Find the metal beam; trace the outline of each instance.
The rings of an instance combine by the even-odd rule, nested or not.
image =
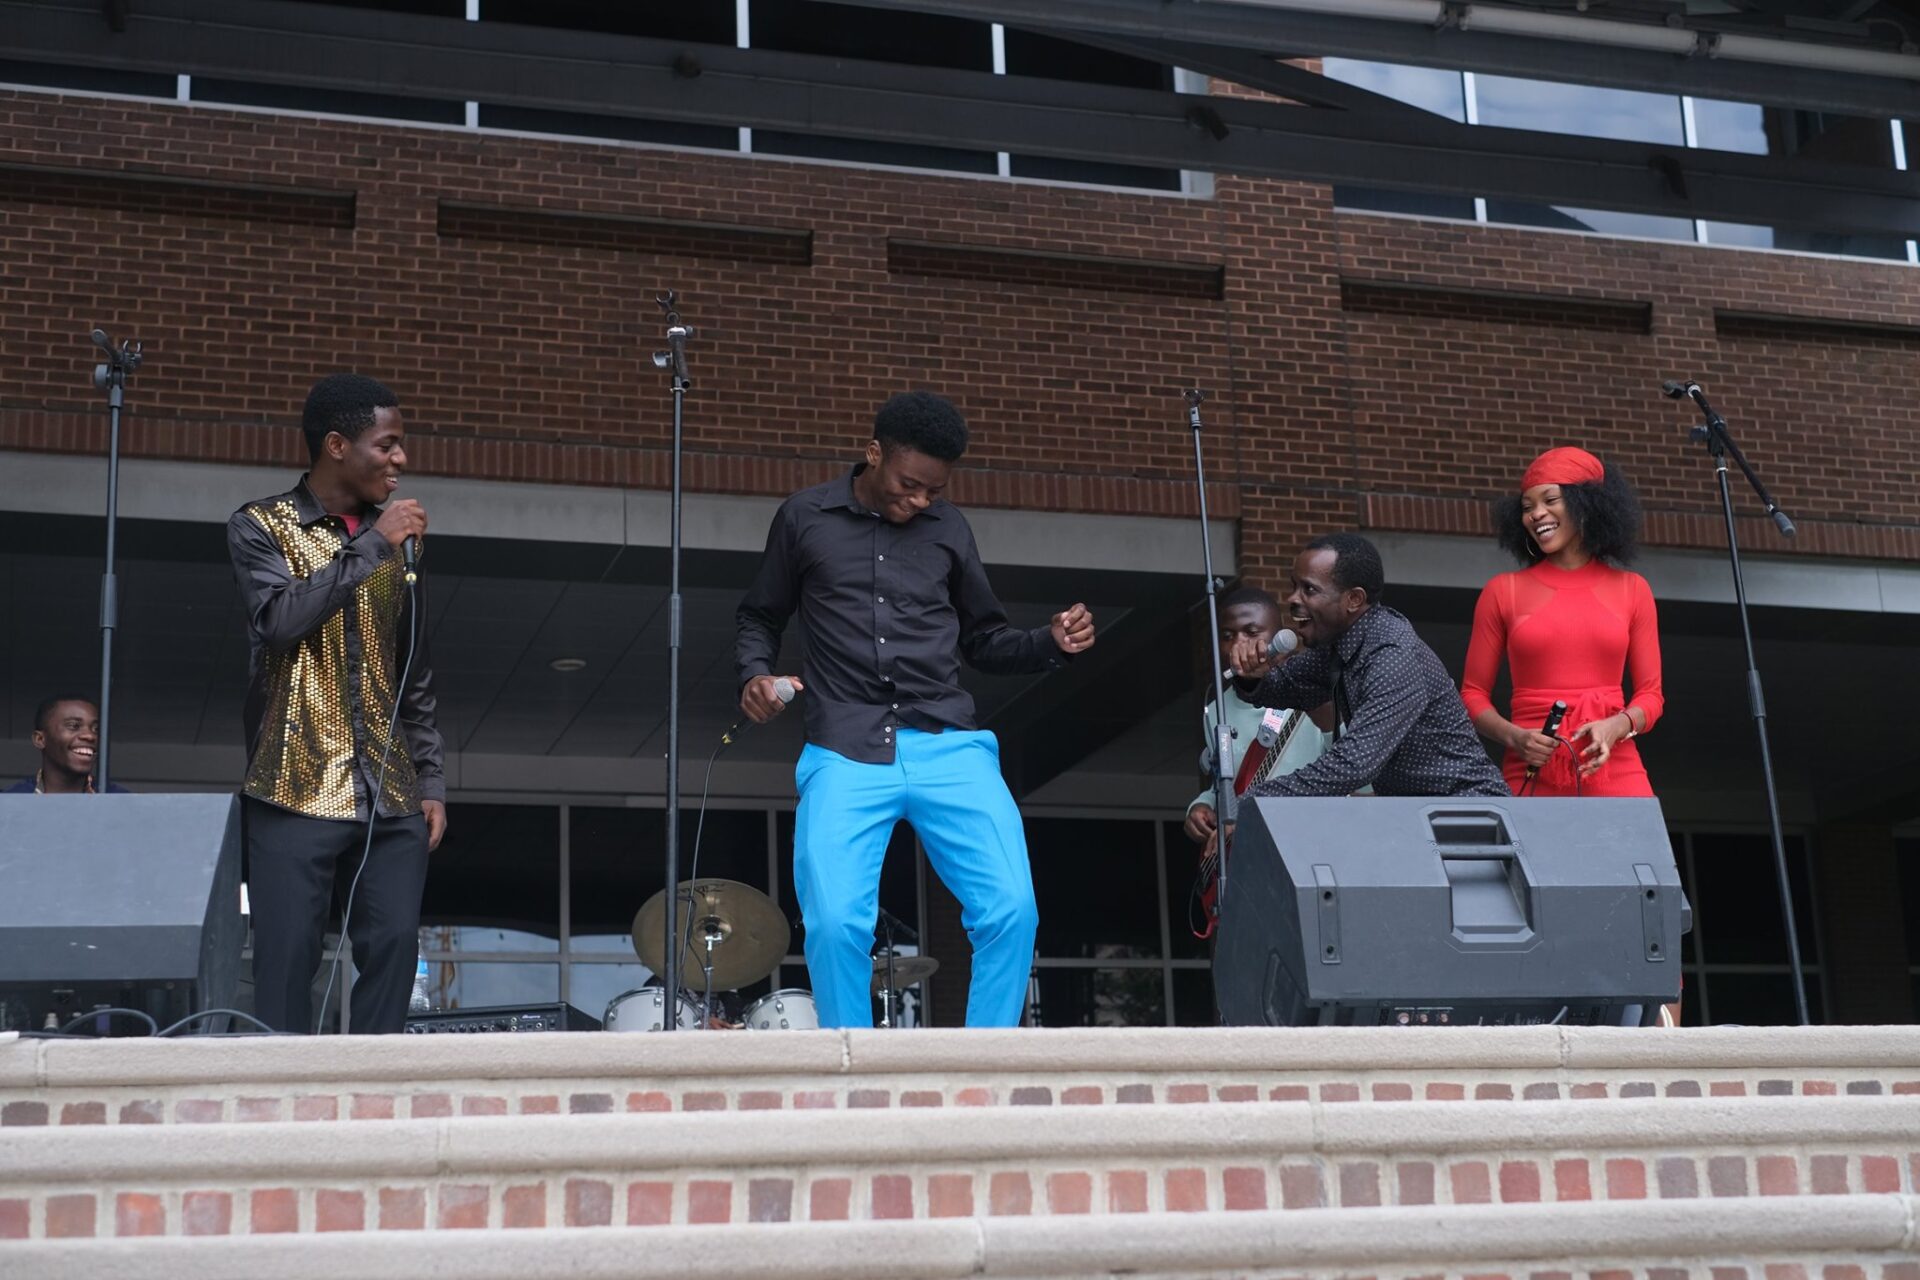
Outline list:
[[[550,30],[262,0],[148,0],[113,34],[86,0],[0,0],[0,23],[17,58],[676,121],[751,126],[834,136],[1462,195],[1493,195],[1552,204],[1862,233],[1907,235],[1920,221],[1920,174],[1463,125],[1415,112],[1392,118],[1271,103]]]
[[[1599,46],[1571,41],[1435,26],[1332,12],[1311,12],[1197,0],[841,0],[860,7],[923,12],[999,23],[1073,39],[1088,32],[1225,46],[1290,57],[1332,56],[1671,94],[1679,94],[1883,118],[1920,118],[1920,81],[1893,76]]]

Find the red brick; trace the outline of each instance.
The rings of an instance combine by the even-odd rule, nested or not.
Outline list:
[[[244,1123],[276,1122],[281,1120],[284,1108],[282,1099],[277,1097],[239,1097],[234,1102],[235,1121]]]
[[[321,1189],[315,1192],[315,1230],[319,1232],[342,1231],[360,1231],[365,1229],[365,1198],[363,1192],[351,1190]]]
[[[1029,1174],[1023,1171],[1002,1171],[991,1174],[988,1190],[988,1213],[993,1216],[1023,1216],[1031,1214],[1033,1209],[1033,1190]]]
[[[1257,1102],[1260,1096],[1259,1085],[1247,1084],[1220,1086],[1216,1091],[1217,1100],[1224,1103]]]
[[[1199,1168],[1168,1169],[1164,1178],[1165,1205],[1168,1212],[1205,1212],[1208,1208],[1208,1188],[1206,1170]]]
[[[1390,1102],[1411,1101],[1413,1097],[1413,1087],[1407,1083],[1376,1083],[1371,1086],[1373,1100],[1377,1102]]]
[[[490,1188],[483,1184],[443,1185],[437,1190],[438,1209],[437,1224],[441,1229],[484,1228],[490,1225]]]
[[[1866,1280],[1866,1272],[1863,1267],[1853,1264],[1828,1264],[1823,1269],[1823,1280]]]
[[[1048,1210],[1052,1215],[1088,1214],[1092,1212],[1092,1199],[1093,1177],[1087,1172],[1062,1172],[1049,1175],[1047,1181]]]
[[[891,1106],[891,1091],[883,1089],[861,1088],[849,1090],[847,1104],[849,1109],[883,1109]],[[1034,1090],[1014,1089],[1013,1105],[1023,1105],[1035,1102],[1033,1098],[1022,1098],[1022,1094],[1032,1094]],[[1037,1101],[1050,1102],[1051,1098],[1047,1090],[1041,1089],[1036,1092],[1047,1095]]]
[[[1688,1157],[1664,1157],[1656,1161],[1656,1179],[1661,1198],[1668,1199],[1695,1198],[1699,1195],[1697,1167],[1693,1159]]]
[[[1800,1264],[1767,1264],[1764,1269],[1766,1280],[1808,1280],[1807,1268]]]
[[[1166,1102],[1172,1104],[1184,1104],[1205,1103],[1210,1101],[1211,1092],[1209,1086],[1203,1083],[1184,1083],[1169,1085],[1166,1090]]]
[[[426,1191],[422,1188],[382,1187],[378,1194],[378,1227],[382,1230],[420,1230],[426,1227]]]
[[[1747,1096],[1747,1087],[1745,1081],[1712,1081],[1709,1087],[1710,1097]]]
[[[46,1126],[50,1120],[48,1103],[36,1101],[13,1101],[0,1106],[0,1126],[14,1127]]]
[[[560,1098],[556,1095],[536,1095],[521,1097],[518,1108],[520,1114],[543,1114],[556,1115],[561,1113]]]
[[[738,1097],[737,1109],[743,1111],[780,1110],[784,1108],[785,1098],[781,1092],[765,1090],[742,1091]]]
[[[1428,1101],[1457,1101],[1464,1100],[1466,1096],[1465,1086],[1457,1083],[1439,1082],[1429,1082],[1425,1089],[1425,1096]]]
[[[350,1107],[350,1118],[354,1120],[391,1119],[395,1118],[396,1107],[394,1094],[356,1094],[352,1096]]]
[[[598,1179],[568,1178],[564,1185],[564,1225],[570,1227],[606,1226],[612,1223],[613,1187],[608,1181]]]
[[[1380,1166],[1372,1161],[1340,1165],[1338,1173],[1339,1203],[1341,1207],[1364,1207],[1379,1206],[1382,1202],[1381,1195]]]
[[[1709,1194],[1717,1197],[1745,1197],[1748,1193],[1748,1179],[1747,1158],[1743,1156],[1709,1157],[1707,1164]]]
[[[1467,1161],[1453,1164],[1448,1168],[1453,1202],[1457,1204],[1479,1204],[1490,1203],[1492,1198],[1491,1172],[1487,1163],[1483,1161]]]
[[[1061,1096],[1061,1105],[1098,1105],[1104,1103],[1104,1090],[1099,1086],[1073,1086],[1063,1090]]]
[[[786,1222],[791,1220],[794,1185],[792,1179],[782,1178],[750,1179],[748,1186],[748,1221],[753,1223]]]
[[[309,1096],[296,1097],[293,1101],[293,1120],[305,1122],[328,1121],[337,1120],[339,1113],[339,1099],[335,1096]]]
[[[1350,1082],[1337,1082],[1320,1085],[1320,1099],[1323,1103],[1354,1102],[1361,1100],[1361,1093],[1358,1085]]]
[[[1326,1192],[1318,1165],[1303,1163],[1283,1163],[1279,1169],[1280,1196],[1282,1207],[1288,1209],[1322,1208],[1326,1203]]]
[[[1611,1200],[1645,1199],[1647,1195],[1646,1166],[1639,1159],[1608,1159],[1605,1163],[1607,1198]]]
[[[509,1114],[509,1104],[506,1098],[498,1096],[482,1096],[470,1095],[461,1098],[461,1115],[466,1116],[503,1116]]]
[[[1436,1168],[1429,1162],[1400,1162],[1396,1167],[1397,1205],[1430,1205],[1435,1203]]]
[[[1279,1085],[1270,1089],[1268,1095],[1269,1101],[1280,1102],[1300,1102],[1309,1101],[1311,1097],[1308,1087],[1303,1085]]]
[[[1542,1198],[1540,1167],[1532,1162],[1507,1161],[1501,1164],[1499,1174],[1499,1199],[1504,1203],[1539,1202]]]
[[[445,1118],[453,1116],[453,1101],[451,1095],[446,1093],[415,1093],[408,1098],[408,1114],[412,1119]]]
[[[626,1101],[626,1109],[630,1112],[666,1112],[672,1110],[672,1098],[663,1091],[649,1090],[628,1093]]]
[[[221,1123],[224,1117],[224,1103],[216,1099],[185,1099],[177,1102],[174,1108],[174,1116],[176,1123],[188,1124]]]
[[[0,1198],[0,1239],[25,1239],[29,1236],[31,1213],[31,1202],[23,1198]]]
[[[163,1200],[158,1194],[122,1192],[115,1197],[115,1234],[119,1236],[138,1236],[163,1235],[166,1231],[166,1216]]]
[[[838,1103],[837,1095],[832,1091],[812,1090],[796,1090],[793,1096],[793,1105],[795,1109],[831,1109],[837,1107]],[[962,1105],[966,1105],[963,1099]]]
[[[812,1180],[809,1187],[809,1205],[808,1218],[813,1221],[846,1220],[850,1218],[851,1202],[851,1182],[849,1178],[839,1177]]]
[[[93,1194],[67,1194],[48,1196],[45,1203],[45,1235],[50,1238],[94,1237],[97,1229],[97,1201]]]
[[[725,1093],[718,1091],[690,1091],[683,1094],[681,1098],[681,1109],[688,1112],[703,1111],[722,1111],[727,1109],[727,1099]],[[609,1097],[607,1110],[611,1110],[611,1101]]]
[[[299,1204],[297,1192],[290,1188],[257,1189],[250,1193],[249,1229],[252,1234],[296,1233],[300,1228]]]
[[[902,1175],[877,1175],[871,1181],[872,1215],[873,1219],[906,1219],[914,1216],[913,1190],[912,1178]]]
[[[98,1125],[106,1123],[106,1104],[101,1101],[67,1103],[61,1108],[60,1125]]]
[[[1476,1086],[1474,1096],[1477,1101],[1510,1101],[1515,1097],[1511,1084],[1499,1083],[1483,1083]]]
[[[1765,1196],[1800,1195],[1800,1178],[1797,1160],[1790,1156],[1760,1156],[1755,1160],[1759,1195]]]
[[[1836,1082],[1830,1081],[1807,1080],[1802,1083],[1802,1096],[1836,1096],[1838,1091]]]
[[[928,1178],[929,1217],[971,1217],[974,1209],[973,1179],[970,1174],[934,1174]]]
[[[1148,1211],[1147,1175],[1144,1171],[1132,1170],[1117,1170],[1107,1174],[1108,1211],[1114,1213],[1144,1213]]]
[[[1149,1084],[1135,1083],[1119,1086],[1115,1091],[1115,1101],[1122,1104],[1152,1104],[1155,1099],[1153,1086]]]
[[[1268,1207],[1266,1174],[1264,1168],[1250,1167],[1230,1167],[1223,1170],[1222,1181],[1224,1208],[1230,1211],[1253,1210],[1264,1210]]]
[[[1603,1100],[1610,1097],[1608,1087],[1605,1083],[1591,1082],[1572,1085],[1569,1090],[1569,1097],[1574,1100]]]
[[[233,1196],[228,1191],[186,1191],[182,1196],[181,1217],[182,1235],[227,1235],[233,1231]]]
[[[1863,1156],[1860,1162],[1862,1191],[1869,1193],[1897,1193],[1902,1191],[1899,1164],[1893,1157]]]
[[[127,1103],[122,1106],[119,1113],[120,1124],[155,1124],[162,1123],[164,1119],[164,1105],[156,1100],[140,1100]]]
[[[544,1182],[506,1187],[502,1195],[502,1227],[508,1229],[523,1229],[542,1228],[547,1225],[547,1189]]]
[[[1812,1192],[1817,1195],[1843,1195],[1848,1193],[1848,1158],[1840,1155],[1815,1155],[1811,1158]]]
[[[671,1224],[673,1218],[672,1212],[674,1188],[670,1181],[637,1181],[628,1186],[626,1224],[635,1226]]]
[[[1554,1161],[1555,1200],[1565,1202],[1590,1200],[1592,1196],[1589,1163],[1586,1159],[1567,1158]]]

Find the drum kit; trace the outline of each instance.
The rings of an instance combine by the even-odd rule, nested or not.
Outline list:
[[[699,991],[681,990],[671,1000],[662,986],[645,987],[623,993],[609,1003],[602,1022],[605,1031],[662,1031],[670,1016],[676,1028],[786,1030],[819,1028],[817,1010],[810,992],[795,987],[775,990],[746,1006],[738,1022],[725,1019],[715,997],[748,986],[770,975],[789,951],[792,930],[784,914],[767,895],[743,883],[723,878],[681,882],[678,895],[678,935],[683,939],[682,972],[700,980]],[[896,954],[893,919],[882,914],[887,923],[882,944],[873,961],[872,990],[881,1002],[880,1027],[901,1027],[900,997],[938,971],[938,961],[928,956]],[[632,923],[633,946],[641,962],[656,973],[664,972],[667,943],[666,891],[662,890],[641,906]]]

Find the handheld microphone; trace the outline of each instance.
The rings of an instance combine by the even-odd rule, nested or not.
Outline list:
[[[1559,727],[1568,708],[1564,701],[1556,700],[1548,713],[1541,731],[1548,736],[1557,737]],[[1530,766],[1525,773],[1525,780],[1530,781],[1535,778],[1539,770],[1539,766]]]
[[[1283,628],[1276,632],[1269,644],[1267,651],[1268,659],[1280,661],[1300,647],[1300,636],[1291,629]]]
[[[784,704],[791,704],[798,691],[789,678],[782,676],[774,679],[774,694]],[[748,721],[743,719],[737,721],[724,732],[721,739],[721,747],[731,745],[737,734]]]
[[[410,535],[403,540],[402,547],[404,581],[410,586],[418,581],[418,550],[416,537]]]

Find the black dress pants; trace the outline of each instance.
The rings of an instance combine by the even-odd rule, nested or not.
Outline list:
[[[248,798],[244,806],[253,936],[256,1015],[275,1030],[313,1033],[312,989],[330,916],[344,903],[367,841],[367,823],[313,818]],[[351,1030],[359,1035],[402,1032],[416,968],[420,910],[428,863],[427,827],[424,815],[375,819],[366,865],[353,894],[347,929],[358,977],[351,992]]]

